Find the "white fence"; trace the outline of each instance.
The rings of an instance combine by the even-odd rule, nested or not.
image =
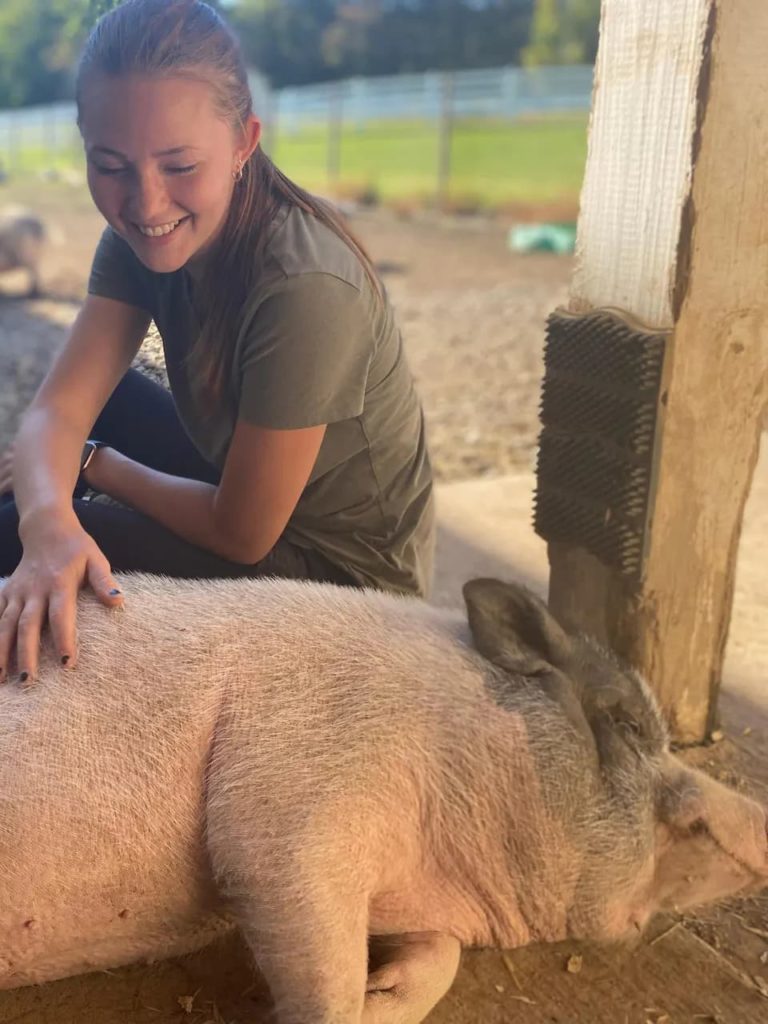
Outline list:
[[[270,114],[278,123],[281,131],[297,131],[308,123],[332,118],[362,126],[377,120],[414,119],[437,120],[449,114],[454,118],[487,118],[514,119],[522,116],[558,112],[588,110],[591,102],[592,66],[534,68],[504,67],[500,68],[351,79],[314,86],[284,89],[273,93]]]
[[[377,123],[392,121],[394,132],[402,121],[430,123],[438,132],[435,191],[442,192],[450,180],[450,140],[455,123],[464,119],[508,120],[552,114],[590,110],[593,67],[583,65],[526,69],[514,67],[349,79],[317,85],[271,91],[259,74],[251,77],[255,108],[265,124],[265,147],[272,151],[281,139],[290,140],[308,129],[319,130],[325,140],[327,176],[331,182],[341,174],[341,139],[346,130],[360,131]],[[0,112],[0,170],[13,174],[29,169],[81,162],[80,145],[73,103],[62,103],[49,106]]]

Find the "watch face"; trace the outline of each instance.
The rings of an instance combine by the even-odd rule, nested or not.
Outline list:
[[[80,473],[86,468],[96,449],[96,446],[90,441],[86,441],[82,449],[80,467]]]

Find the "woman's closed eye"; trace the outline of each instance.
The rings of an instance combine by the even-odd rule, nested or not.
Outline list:
[[[127,173],[130,171],[130,167],[106,167],[102,165],[94,164],[95,170],[100,174],[110,176]],[[170,167],[164,168],[165,173],[176,175],[185,175],[190,174],[197,170],[198,166],[197,163],[180,167]]]
[[[165,168],[165,171],[172,174],[176,174],[180,175],[189,174],[195,171],[198,166],[196,163],[181,167],[171,167]]]

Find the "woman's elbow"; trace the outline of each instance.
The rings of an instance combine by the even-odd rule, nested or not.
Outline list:
[[[217,554],[231,562],[242,565],[254,565],[267,556],[274,546],[277,539],[255,537],[239,537],[231,533],[225,532],[217,537],[215,548]]]

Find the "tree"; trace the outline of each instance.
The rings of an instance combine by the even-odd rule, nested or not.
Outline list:
[[[593,63],[597,50],[601,0],[536,0],[531,30],[530,42],[523,53],[523,63],[530,66],[581,63]]]
[[[120,0],[89,0],[88,9],[85,19],[89,27],[103,14],[117,6]]]
[[[322,33],[335,18],[336,4],[331,0],[315,0],[311,3],[300,0],[243,0],[226,14],[239,34],[246,59],[268,77],[273,85],[302,84],[333,76],[328,74],[322,53]]]
[[[394,74],[401,72],[491,66],[518,62],[521,50],[528,41],[534,0],[311,0],[241,0],[227,12],[241,38],[248,58],[267,75],[275,87],[313,82],[355,75]]]
[[[12,107],[36,103],[43,103],[66,95],[70,87],[71,73],[83,36],[83,29],[88,0],[5,0],[0,10],[0,106]]]
[[[46,103],[71,96],[73,70],[88,32],[100,16],[118,5],[122,0],[0,0],[0,108]],[[219,8],[219,0],[205,0],[213,7]]]

